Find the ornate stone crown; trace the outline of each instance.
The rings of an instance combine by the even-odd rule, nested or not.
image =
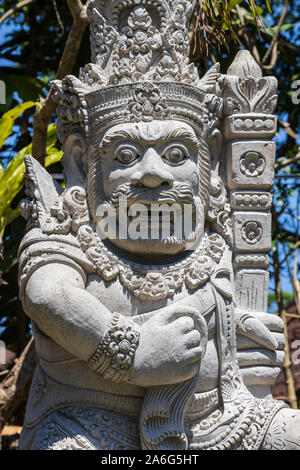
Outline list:
[[[123,122],[134,122],[171,119],[178,119],[189,123],[199,130],[216,122],[221,117],[222,105],[218,83],[219,77],[219,67],[217,63],[200,81],[197,69],[188,60],[189,48],[188,25],[192,9],[188,0],[94,0],[89,3],[88,12],[91,25],[91,38],[92,62],[80,70],[79,78],[68,76],[63,80],[53,82],[55,90],[54,99],[58,105],[58,133],[62,143],[70,133],[80,128],[88,136],[94,133],[97,129]]]

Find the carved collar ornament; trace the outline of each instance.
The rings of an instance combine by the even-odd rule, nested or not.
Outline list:
[[[219,235],[213,234],[209,236],[205,234],[197,250],[185,256],[183,260],[161,266],[154,265],[154,266],[138,264],[126,261],[108,250],[90,226],[83,226],[79,228],[78,237],[82,248],[91,262],[92,262],[101,278],[108,282],[118,277],[122,285],[130,291],[136,297],[142,300],[150,299],[154,301],[164,299],[172,296],[185,285],[189,289],[193,290],[204,284],[212,278],[218,275],[222,268],[218,265],[225,249],[225,242]],[[228,269],[225,274],[229,274]]]

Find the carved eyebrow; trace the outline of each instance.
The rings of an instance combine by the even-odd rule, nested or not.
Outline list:
[[[138,131],[134,129],[130,129],[126,130],[122,130],[114,131],[111,134],[105,135],[100,144],[100,148],[105,148],[110,147],[115,144],[121,141],[127,140],[132,141],[136,141],[140,142],[142,140],[140,135]]]
[[[194,149],[198,150],[200,145],[199,141],[194,133],[186,129],[183,128],[179,129],[175,129],[172,131],[161,132],[155,139],[153,136],[149,137],[143,135],[136,129],[128,129],[113,131],[111,134],[105,135],[100,144],[100,148],[107,148],[122,141],[127,140],[131,142],[133,141],[142,144],[157,143],[158,140],[162,141],[166,143],[170,140],[182,139],[188,142]]]
[[[182,139],[188,142],[192,147],[197,149],[198,150],[200,146],[200,143],[195,134],[187,129],[182,128],[180,129],[175,129],[169,133],[168,134],[165,140],[171,140]]]

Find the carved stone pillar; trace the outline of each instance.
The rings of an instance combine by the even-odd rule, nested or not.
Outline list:
[[[277,80],[273,77],[262,77],[261,69],[247,50],[239,52],[227,73],[225,80],[224,121],[224,133],[227,140],[226,157],[227,184],[229,188],[232,208],[233,242],[235,281],[235,301],[238,308],[255,312],[267,312],[269,273],[269,252],[271,248],[271,217],[270,210],[272,202],[271,190],[274,178],[274,165],[276,145],[272,140],[276,133],[277,127],[277,118],[273,114],[277,101]]]

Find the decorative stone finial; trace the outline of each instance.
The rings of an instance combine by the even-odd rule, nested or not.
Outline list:
[[[237,76],[241,78],[252,78],[258,80],[262,77],[262,73],[261,69],[251,54],[248,50],[240,50],[235,57],[234,61],[232,63],[227,72],[228,75],[233,75]]]

